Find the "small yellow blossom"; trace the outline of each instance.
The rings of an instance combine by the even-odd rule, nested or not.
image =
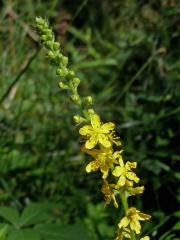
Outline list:
[[[103,124],[100,120],[100,119],[99,115],[95,114],[92,114],[91,117],[91,125],[86,125],[81,128],[80,129],[79,131],[80,135],[85,136],[87,139],[85,145],[85,146],[87,149],[91,149],[93,148],[99,143],[106,148],[110,148],[111,147],[114,136],[113,137],[111,131],[115,128],[115,124],[111,122],[110,122]]]
[[[124,228],[128,227],[129,224],[131,229],[131,230],[135,231],[137,235],[138,234],[139,234],[141,230],[141,226],[139,221],[142,221],[149,220],[151,217],[152,216],[142,213],[135,208],[133,207],[129,208],[126,212],[126,216],[122,218],[122,219],[119,224],[118,223],[119,228]]]
[[[81,147],[81,151],[82,151],[88,154],[94,158],[95,158],[95,160],[90,162],[86,167],[86,172],[91,173],[89,172],[96,171],[99,169],[100,169],[103,174],[102,178],[105,179],[108,177],[109,169],[114,167],[114,164],[117,164],[120,157],[122,157],[121,155],[122,151],[117,151],[113,153],[113,149],[111,148],[107,148],[101,147],[101,149],[91,149],[91,150],[84,148],[86,147]]]
[[[113,185],[114,184],[109,184],[107,180],[104,180],[103,186],[102,186],[101,190],[105,197],[105,200],[106,204],[110,204],[112,199],[114,203],[114,205],[117,209],[118,208],[118,204],[115,197],[115,194],[112,189]]]
[[[120,157],[119,162],[119,166],[116,166],[112,173],[114,176],[119,177],[119,179],[117,183],[118,188],[119,187],[123,187],[126,183],[126,180],[134,181],[136,183],[140,182],[139,181],[139,179],[133,171],[132,173],[132,169],[135,168],[136,168],[137,164],[136,162],[129,162],[129,161],[124,164],[123,160]]]
[[[150,237],[148,236],[146,236],[140,239],[141,240],[150,240]]]

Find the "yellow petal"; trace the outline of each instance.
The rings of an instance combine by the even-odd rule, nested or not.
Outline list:
[[[142,194],[145,188],[143,187],[145,186],[140,186],[138,187],[132,188],[129,190],[131,194],[131,195]]]
[[[109,148],[111,146],[111,142],[109,141],[107,136],[104,134],[98,134],[98,139],[99,141],[104,147]]]
[[[87,125],[83,126],[83,127],[79,129],[79,134],[84,136],[88,135],[92,135],[93,130],[91,125]]]
[[[129,218],[125,216],[125,218],[124,216],[118,225],[119,228],[123,228],[122,227],[124,228],[127,227],[130,222],[130,219]]]
[[[111,122],[109,122],[104,124],[101,126],[102,133],[103,132],[104,133],[108,133],[115,128],[115,124]]]
[[[136,234],[139,234],[141,230],[141,226],[138,220],[133,220],[130,222],[130,226],[132,230],[136,232]]]
[[[130,180],[131,180],[137,183],[139,182],[139,179],[136,175],[136,174],[130,171],[126,173],[126,177]]]
[[[101,124],[100,118],[99,115],[95,114],[94,113],[91,117],[91,124],[94,129],[96,129],[100,128]]]
[[[88,154],[94,158],[96,158],[98,154],[99,151],[96,149],[89,149],[85,148],[84,144],[81,148],[81,151]]]
[[[97,171],[99,168],[99,162],[95,160],[95,161],[90,162],[86,167],[86,172],[89,173],[92,171]]]
[[[96,135],[92,135],[89,139],[89,140],[86,141],[85,146],[87,149],[93,149],[91,148],[95,147],[96,143],[97,145],[97,140],[98,140]]]
[[[119,165],[122,167],[124,167],[124,164],[122,156],[120,157],[119,158]]]
[[[121,167],[120,166],[116,166],[112,173],[114,176],[119,177],[121,174]]]
[[[138,213],[138,219],[142,221],[148,220],[152,217],[150,215],[142,213]]]
[[[126,177],[124,175],[120,176],[120,177],[117,183],[118,186],[123,187],[124,186],[126,181]]]
[[[127,170],[131,170],[132,168],[136,168],[137,167],[137,163],[135,162],[131,162],[127,161],[127,164],[126,162],[125,166]]]
[[[105,179],[108,177],[109,168],[108,165],[103,165],[101,166],[100,167],[101,171],[103,174],[102,178]]]

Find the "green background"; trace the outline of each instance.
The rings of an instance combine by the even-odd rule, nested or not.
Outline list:
[[[66,93],[58,88],[58,79],[55,73],[55,68],[49,65],[45,52],[40,50],[37,40],[37,36],[33,30],[36,15],[48,18],[55,32],[56,38],[60,40],[62,44],[63,53],[69,57],[71,68],[76,71],[81,80],[80,92],[85,95],[92,95],[95,101],[95,107],[105,121],[112,121],[116,123],[118,132],[123,143],[125,160],[138,161],[137,173],[146,189],[143,195],[130,199],[131,203],[143,211],[152,215],[152,220],[143,225],[143,235],[148,234],[154,239],[167,240],[178,239],[178,232],[180,228],[178,207],[180,199],[178,188],[178,183],[180,178],[179,167],[179,154],[180,86],[180,62],[179,58],[180,42],[180,31],[179,24],[180,4],[178,0],[151,0],[147,1],[129,0],[125,1],[117,0],[74,0],[28,1],[16,0],[0,1],[0,53],[1,57],[0,70],[0,105],[0,199],[1,205],[0,209],[1,225],[0,239],[4,240],[7,231],[7,239],[56,240],[85,239],[100,240],[114,239],[115,226],[122,215],[122,209],[116,210],[111,205],[104,209],[103,196],[100,191],[101,185],[101,179],[98,173],[87,174],[84,169],[89,159],[79,151],[78,128],[73,124],[72,119],[77,110],[68,99]],[[26,222],[26,216],[30,216],[30,220]]]

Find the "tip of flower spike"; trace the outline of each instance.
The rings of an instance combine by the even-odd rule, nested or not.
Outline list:
[[[36,17],[35,19],[37,26],[46,26],[47,28],[48,24],[48,21],[43,18],[39,16],[40,17]]]
[[[38,17],[35,18],[35,19],[37,23],[41,23],[43,20],[44,22],[43,18],[38,16]]]

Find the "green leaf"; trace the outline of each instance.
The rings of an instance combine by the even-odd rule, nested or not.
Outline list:
[[[168,231],[164,233],[159,239],[160,240],[172,240],[173,238],[174,236],[175,238],[175,234],[174,234],[170,231]]]
[[[18,226],[19,218],[19,214],[17,210],[13,208],[9,207],[0,207],[0,216],[5,220],[17,227]]]
[[[26,230],[18,229],[12,229],[7,239],[8,240],[40,240],[40,237],[37,232],[36,232],[32,229],[24,229]]]
[[[4,225],[0,230],[0,240],[6,240],[7,232],[7,230],[8,226],[6,225]]]
[[[176,231],[180,231],[180,221],[176,222],[176,223],[173,227],[172,229]]]
[[[30,203],[24,210],[20,218],[20,225],[22,226],[26,226],[41,222],[43,222],[50,218],[50,214],[49,213],[50,209],[52,209],[52,204],[48,203]]]
[[[70,225],[52,224],[47,224],[36,228],[38,233],[46,240],[77,240],[81,239],[85,240],[89,240],[89,238],[86,229],[80,224]]]
[[[108,59],[98,60],[84,61],[78,64],[74,67],[74,70],[86,68],[95,68],[103,66],[115,66],[117,65],[117,61],[115,59],[111,59],[112,58]]]
[[[179,218],[180,218],[180,210],[176,211],[173,215]]]

